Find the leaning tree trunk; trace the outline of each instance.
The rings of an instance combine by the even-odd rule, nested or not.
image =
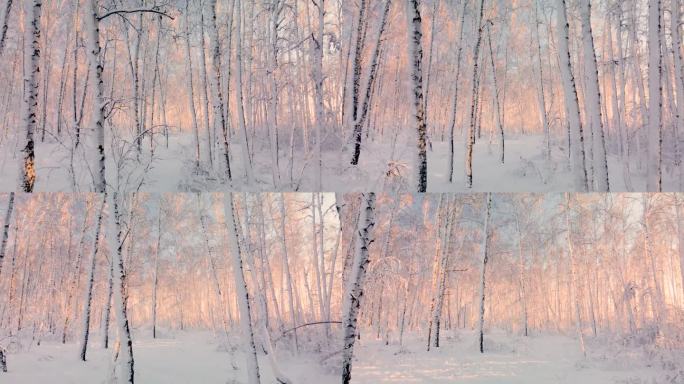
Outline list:
[[[372,90],[377,73],[378,61],[380,56],[382,37],[387,25],[387,22],[391,4],[391,0],[386,0],[384,9],[377,36],[375,48],[370,63],[370,71],[366,87],[364,99],[359,116],[358,115],[354,122],[354,130],[353,132],[355,143],[353,158],[351,164],[356,165],[359,159],[362,137],[362,129],[368,114]]]
[[[483,254],[481,271],[480,288],[479,297],[480,295],[479,322],[478,324],[479,328],[479,349],[481,353],[484,353],[484,325],[485,303],[485,288],[486,268],[488,261],[488,253],[489,227],[490,215],[492,198],[491,193],[488,193],[486,200],[484,227],[483,231],[482,250]]]
[[[411,28],[409,32],[410,59],[412,63],[412,70],[411,75],[413,90],[413,99],[415,121],[417,133],[417,156],[415,166],[415,170],[417,174],[417,192],[422,193],[426,192],[427,188],[427,154],[426,150],[427,136],[427,128],[425,118],[425,108],[423,91],[422,66],[423,53],[422,44],[422,33],[420,9],[420,0],[410,0],[408,6],[409,6],[408,15]]]
[[[357,165],[360,152],[360,140],[361,132],[356,132],[356,122],[358,117],[359,97],[361,77],[361,69],[362,55],[364,47],[363,31],[365,22],[366,0],[360,0],[359,7],[359,12],[357,24],[356,39],[353,64],[352,77],[352,97],[351,114],[352,124],[355,124],[353,134],[356,139],[354,152],[351,163],[353,165]]]
[[[22,150],[23,154],[23,158],[20,164],[20,180],[21,190],[25,192],[32,192],[36,177],[34,142],[34,131],[37,124],[38,88],[38,79],[40,56],[40,27],[42,0],[33,0],[31,9],[32,13],[30,17],[26,14],[26,43],[31,45],[25,48],[25,62],[30,66],[25,70],[26,75],[24,79],[25,94],[24,97],[24,110],[25,144]]]
[[[1,275],[4,257],[5,257],[5,252],[8,241],[9,232],[10,226],[13,210],[14,205],[15,193],[10,191],[9,195],[8,204],[5,216],[3,227],[2,238],[0,242],[0,275]]]
[[[369,255],[368,248],[372,240],[372,231],[375,223],[374,216],[375,194],[371,193],[361,195],[363,202],[361,208],[357,236],[355,257],[344,299],[343,322],[343,335],[344,345],[342,353],[342,384],[348,384],[351,380],[351,374],[354,342],[357,336],[357,325],[360,308],[360,304],[363,294],[363,284],[366,272],[369,262]]]
[[[243,261],[239,241],[237,220],[234,215],[234,207],[232,193],[227,191],[224,196],[224,209],[226,226],[228,230],[228,238],[230,249],[231,260],[233,265],[233,270],[237,292],[237,298],[240,315],[240,327],[247,349],[246,357],[247,361],[248,384],[260,384],[260,376],[253,330],[251,321],[250,302],[248,289],[244,274],[243,265]]]
[[[558,17],[557,24],[559,31],[558,45],[559,57],[559,63],[565,100],[565,107],[569,126],[570,136],[571,156],[573,173],[574,187],[575,191],[582,192],[586,192],[588,188],[587,179],[587,172],[584,148],[584,141],[582,128],[576,87],[571,65],[571,59],[569,49],[569,25],[567,20],[566,7],[566,0],[558,0],[559,9],[557,13]]]
[[[89,276],[86,292],[86,296],[84,308],[83,321],[83,333],[81,343],[80,359],[86,362],[86,357],[89,338],[90,321],[91,317],[93,293],[95,274],[97,263],[97,254],[99,247],[99,242],[103,212],[106,200],[107,199],[103,198],[96,221],[95,234],[94,234],[91,266]]]
[[[661,0],[649,0],[648,35],[649,57],[648,61],[649,97],[648,133],[647,162],[648,166],[647,173],[647,186],[646,190],[650,192],[659,192],[662,188],[662,173],[661,168],[662,160],[661,156],[662,144],[662,86],[661,81],[662,73],[661,34]]]

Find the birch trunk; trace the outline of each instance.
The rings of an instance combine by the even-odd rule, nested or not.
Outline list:
[[[675,165],[679,170],[678,190],[684,190],[684,167],[682,166],[683,156],[683,152],[679,140],[684,134],[684,68],[681,47],[680,23],[681,19],[680,0],[672,0],[672,13],[671,24],[672,46],[674,58],[674,71],[676,94],[676,118],[675,137],[676,150],[675,157]]]
[[[661,158],[662,142],[662,85],[661,81],[662,73],[661,32],[661,0],[653,0],[649,1],[648,34],[648,42],[649,52],[648,65],[649,95],[648,100],[649,104],[648,111],[648,133],[647,162],[648,166],[647,173],[647,185],[646,190],[650,192],[660,192],[662,188]]]
[[[542,58],[542,52],[540,35],[539,30],[539,24],[540,22],[538,14],[539,0],[535,0],[534,4],[535,12],[535,24],[534,33],[536,41],[537,55],[538,60],[537,60],[539,80],[538,95],[540,118],[544,134],[545,142],[545,148],[544,152],[547,160],[551,159],[550,136],[550,130],[546,108],[546,104],[544,88],[544,76]]]
[[[572,305],[574,306],[575,324],[576,330],[580,343],[580,348],[584,357],[586,357],[586,353],[581,318],[580,308],[579,290],[577,280],[577,268],[575,260],[573,244],[571,237],[571,228],[569,215],[570,207],[570,198],[568,193],[565,193],[565,201],[566,205],[565,209],[568,250],[570,261],[571,285],[571,296],[573,299]]]
[[[313,75],[315,94],[316,133],[315,161],[316,161],[314,180],[315,190],[319,191],[322,190],[322,156],[321,152],[322,136],[325,124],[323,93],[323,55],[324,33],[325,0],[319,0],[316,4],[318,11],[318,22],[316,34],[313,40]]]
[[[490,215],[492,198],[491,193],[488,193],[486,199],[482,247],[483,254],[481,271],[480,288],[479,294],[480,298],[479,319],[478,327],[479,331],[479,349],[481,353],[484,353],[484,326],[485,304],[485,289],[486,285],[485,281],[486,275],[486,269],[489,255],[488,252],[488,246],[490,226]]]
[[[412,67],[411,68],[412,89],[413,97],[413,113],[415,117],[416,136],[417,142],[416,162],[414,166],[417,178],[416,183],[417,192],[422,193],[427,192],[427,154],[426,150],[427,138],[427,128],[425,118],[422,63],[423,58],[421,17],[420,12],[420,0],[409,0],[407,16],[408,15],[410,28],[409,33],[409,55]]]
[[[379,57],[380,57],[382,37],[387,25],[387,22],[391,4],[391,0],[386,0],[377,36],[375,47],[370,64],[370,71],[366,87],[363,103],[361,108],[360,115],[355,118],[353,135],[354,135],[355,144],[353,156],[351,163],[353,165],[357,165],[359,160],[361,145],[363,134],[362,129],[368,115],[372,90],[375,80],[377,74]]]
[[[11,224],[11,220],[14,206],[15,194],[14,192],[10,192],[9,195],[7,209],[5,214],[2,234],[2,238],[0,241],[0,275],[1,275],[3,263],[4,258],[9,235],[9,231]]]
[[[218,32],[216,8],[217,6],[217,0],[211,0],[210,7],[211,12],[210,35],[210,42],[212,46],[212,65],[214,73],[214,84],[216,95],[214,106],[221,129],[224,149],[224,158],[227,178],[230,182],[232,179],[230,160],[231,150],[230,152],[229,129],[229,121],[227,118],[224,103],[221,75],[221,47]],[[231,12],[234,8],[230,7]],[[230,30],[229,32],[229,40],[230,38]],[[231,80],[228,78],[228,82]]]
[[[102,202],[98,211],[93,242],[93,246],[91,264],[86,292],[83,319],[83,332],[81,342],[80,358],[82,361],[86,361],[86,357],[90,331],[90,323],[92,307],[94,280],[95,282],[95,274],[97,263],[97,255],[99,248],[99,241],[102,223],[103,212],[105,206],[106,198],[103,197]]]
[[[2,57],[5,45],[8,27],[9,22],[9,18],[13,3],[13,0],[7,0],[4,11],[2,25],[0,31],[0,57]]]
[[[459,97],[459,80],[460,76],[463,47],[464,44],[463,39],[463,33],[466,11],[468,2],[464,0],[461,14],[459,30],[459,39],[457,55],[456,72],[456,78],[454,84],[455,89],[454,92],[454,98],[450,122],[449,145],[450,149],[449,172],[449,183],[453,182],[454,170],[454,153],[455,129]]]
[[[114,285],[113,296],[116,313],[119,342],[119,352],[117,357],[118,371],[118,379],[119,383],[134,383],[134,362],[132,341],[127,311],[128,292],[127,289],[127,278],[122,255],[122,237],[119,211],[118,192],[106,193],[109,208],[108,219],[108,239],[110,255],[113,260],[113,277]]]
[[[473,182],[473,172],[472,168],[473,160],[473,148],[475,143],[475,139],[477,119],[477,115],[479,100],[479,80],[480,76],[479,71],[479,59],[482,36],[484,26],[482,24],[484,12],[484,0],[480,0],[479,14],[478,14],[476,27],[477,29],[477,38],[474,50],[473,63],[474,63],[473,74],[472,99],[470,115],[470,124],[466,146],[466,184],[467,188],[472,188]]]
[[[360,216],[358,229],[354,262],[344,298],[343,317],[343,335],[344,345],[342,353],[342,384],[349,384],[351,380],[351,374],[353,353],[353,349],[357,334],[357,326],[361,300],[363,295],[363,286],[366,272],[369,262],[369,255],[368,248],[372,240],[372,231],[375,223],[374,218],[375,194],[371,192],[367,194],[362,194],[362,203],[359,214]]]
[[[185,60],[187,63],[187,81],[186,85],[188,94],[188,105],[192,119],[192,124],[193,144],[195,152],[195,167],[198,171],[200,167],[201,152],[200,154],[200,143],[196,109],[194,103],[194,89],[192,76],[193,72],[192,65],[192,58],[190,46],[190,40],[189,11],[189,6],[190,0],[186,0],[184,17],[185,49]]]
[[[254,179],[251,161],[249,153],[248,136],[245,118],[243,92],[243,79],[242,68],[243,64],[242,29],[242,0],[236,0],[236,13],[237,17],[236,24],[236,38],[237,72],[236,76],[237,98],[238,118],[241,140],[241,156],[247,179],[247,185],[251,187],[254,183]]]
[[[248,381],[249,384],[260,384],[260,376],[253,330],[252,329],[249,294],[243,268],[243,260],[239,243],[238,228],[237,222],[234,213],[234,208],[233,197],[231,192],[224,193],[224,209],[226,226],[228,231],[228,239],[230,248],[230,252],[237,293],[237,298],[240,315],[240,326],[245,345],[247,349],[246,353]]]
[[[100,56],[101,50],[99,39],[99,29],[98,0],[88,0],[90,5],[86,8],[89,33],[87,41],[88,47],[89,67],[91,71],[91,75],[95,81],[95,97],[92,117],[97,148],[96,156],[98,167],[94,177],[94,182],[95,192],[102,193],[106,192],[105,150],[105,142],[104,121],[105,109],[103,76],[103,67]]]
[[[212,140],[209,112],[210,110],[209,105],[210,101],[208,92],[209,86],[208,78],[206,69],[207,65],[205,46],[204,15],[204,2],[200,1],[200,42],[201,58],[200,71],[202,79],[202,89],[203,117],[207,142],[207,156],[209,160],[210,167],[213,167],[213,138]]]
[[[565,108],[569,126],[571,153],[571,160],[573,172],[573,183],[575,191],[580,192],[585,192],[588,190],[587,171],[584,147],[584,136],[580,118],[579,104],[577,94],[574,76],[572,72],[571,59],[569,49],[569,26],[567,18],[566,0],[558,0],[559,9],[557,13],[557,17],[559,62],[565,102]]]
[[[581,0],[582,30],[583,52],[585,71],[587,75],[586,81],[585,100],[585,104],[587,115],[587,120],[590,124],[590,129],[592,132],[593,161],[594,177],[596,191],[601,192],[609,192],[610,190],[606,150],[602,117],[601,100],[598,72],[591,23],[591,0]]]
[[[22,191],[30,193],[33,189],[36,177],[34,142],[34,133],[37,123],[38,90],[39,86],[38,80],[40,57],[40,25],[42,4],[42,0],[34,0],[29,4],[31,11],[31,16],[25,15],[26,26],[25,29],[27,47],[25,47],[25,61],[29,67],[25,70],[26,74],[24,81],[25,92],[24,99],[24,129],[25,143],[22,150],[23,154],[23,158],[20,164],[20,177],[19,182]]]
[[[158,283],[159,261],[159,257],[162,233],[161,230],[161,223],[162,209],[163,199],[160,198],[159,204],[157,230],[157,239],[155,249],[153,281],[152,309],[152,333],[153,339],[156,338],[157,314]]]

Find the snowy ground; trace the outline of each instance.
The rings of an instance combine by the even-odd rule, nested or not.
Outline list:
[[[618,349],[590,340],[588,359],[582,359],[577,341],[564,336],[512,337],[498,331],[486,339],[486,354],[479,354],[474,333],[459,332],[460,337],[451,337],[451,332],[446,332],[447,338],[440,349],[426,352],[423,338],[409,337],[405,349],[394,345],[386,346],[380,341],[362,339],[356,350],[352,374],[354,383],[578,383],[586,384],[603,383],[648,384],[681,383],[684,379],[663,360],[662,356],[647,358],[643,348]],[[139,334],[134,344],[136,379],[142,383],[243,383],[247,380],[243,370],[231,368],[229,354],[216,343],[217,338],[207,332],[184,332],[171,337],[154,340]],[[43,343],[27,352],[12,354],[9,359],[9,373],[0,375],[0,383],[103,383],[111,369],[110,353],[96,344],[89,355],[89,362],[79,362],[76,344]],[[280,367],[294,383],[330,384],[339,382],[339,376],[329,368],[321,366],[317,356],[301,355],[297,357],[280,356]],[[260,356],[263,383],[274,382],[266,357]],[[243,358],[238,354],[237,363],[242,366]]]
[[[464,143],[460,138],[455,145],[455,164],[454,181],[449,183],[448,160],[448,142],[435,142],[428,154],[428,192],[556,192],[573,190],[572,181],[567,161],[567,154],[557,145],[552,148],[552,161],[546,161],[542,155],[543,138],[539,136],[506,138],[506,163],[500,165],[497,142],[490,144],[484,138],[475,145],[473,166],[474,183],[472,191],[465,188]],[[222,157],[217,157],[213,168],[204,163],[199,173],[193,166],[194,155],[191,135],[176,133],[170,137],[168,149],[161,136],[153,157],[148,150],[144,150],[139,163],[131,151],[127,155],[127,161],[120,161],[121,154],[107,158],[107,182],[115,179],[119,167],[119,179],[126,181],[121,190],[137,190],[140,182],[142,191],[182,192],[187,191],[273,191],[271,161],[266,140],[259,140],[253,151],[254,184],[248,187],[238,143],[233,142],[231,165],[234,179],[232,188],[227,184]],[[350,147],[341,149],[342,142],[330,137],[323,149],[322,191],[343,192],[394,189],[397,182],[405,186],[403,191],[414,191],[413,147],[399,139],[393,151],[391,143],[368,142],[362,149],[359,166],[350,166]],[[78,191],[92,190],[92,171],[87,168],[88,161],[83,149],[76,152],[72,161],[69,152],[60,144],[38,142],[36,151],[37,171],[36,191],[71,191],[74,180]],[[281,184],[278,191],[317,191],[314,180],[314,161],[299,148],[294,153],[295,160],[290,170],[288,152],[281,150],[280,155]],[[6,142],[0,149],[0,191],[14,191],[17,182],[18,166],[15,152],[9,149],[13,143]],[[609,156],[609,172],[612,191],[630,191],[623,177],[623,168],[616,156]],[[632,191],[645,191],[645,167],[639,168],[634,158],[631,167]],[[666,191],[679,190],[672,170],[665,169],[663,184]],[[75,178],[71,176],[70,165],[73,161]]]

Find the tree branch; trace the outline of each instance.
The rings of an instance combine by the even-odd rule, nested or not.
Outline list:
[[[127,10],[123,10],[114,10],[106,13],[98,17],[98,21],[101,21],[106,18],[113,15],[121,14],[144,13],[152,13],[157,14],[161,16],[164,16],[174,21],[174,18],[166,13],[155,9],[135,9]]]

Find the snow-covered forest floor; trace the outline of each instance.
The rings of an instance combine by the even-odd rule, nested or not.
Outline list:
[[[247,185],[239,144],[233,142],[231,163],[233,178],[232,189],[227,181],[222,157],[215,158],[213,167],[204,162],[199,172],[194,166],[191,134],[176,132],[170,136],[168,149],[160,135],[154,154],[144,151],[139,160],[130,152],[107,158],[108,181],[117,179],[122,191],[227,191],[316,191],[313,160],[299,147],[293,152],[294,162],[290,166],[289,153],[280,150],[280,186],[274,188],[267,139],[259,140],[251,150],[255,181],[253,185]],[[543,135],[506,138],[506,163],[500,164],[497,141],[490,144],[485,137],[476,143],[474,150],[474,183],[472,189],[466,189],[463,163],[465,148],[463,140],[459,138],[455,145],[453,182],[449,182],[449,142],[434,142],[432,149],[428,151],[428,192],[557,192],[574,190],[565,148],[557,142],[552,147],[552,160],[547,162],[540,150],[543,146]],[[370,142],[363,147],[358,166],[349,165],[350,151],[336,138],[330,136],[323,150],[322,190],[344,192],[395,190],[398,184],[404,192],[414,192],[413,148],[404,140],[398,139],[398,144]],[[37,143],[37,174],[36,191],[91,191],[93,166],[89,171],[83,147],[75,152],[72,169],[71,156],[59,143]],[[621,161],[618,157],[608,154],[611,191],[641,191],[646,189],[646,176],[645,163],[639,164],[636,158],[631,159],[630,180],[626,183]],[[0,147],[0,189],[9,191],[16,182],[18,169],[12,150],[4,150]],[[673,169],[664,169],[663,191],[678,191],[677,179]]]
[[[429,352],[425,351],[423,336],[407,335],[403,349],[393,343],[387,347],[382,340],[370,339],[372,331],[367,329],[356,347],[352,383],[571,383],[596,384],[601,383],[640,384],[683,383],[684,379],[683,351],[654,350],[646,347],[625,347],[614,341],[587,338],[587,359],[582,357],[577,340],[561,335],[511,336],[502,330],[494,330],[485,337],[485,354],[479,354],[476,333],[468,331],[447,331],[442,346]],[[220,338],[208,331],[179,331],[153,340],[146,331],[135,336],[136,380],[143,383],[246,383],[243,358],[238,352],[234,359],[238,369],[231,368],[231,356],[220,343]],[[26,351],[9,355],[9,371],[3,378],[3,382],[16,383],[104,383],[111,368],[111,353],[96,343],[89,354],[88,362],[84,363],[78,360],[78,346],[74,343],[64,345],[47,341]],[[313,383],[317,384],[338,383],[340,374],[329,364],[322,366],[320,356],[308,353],[293,357],[287,351],[279,353],[283,372],[295,383]],[[259,358],[263,382],[274,382],[267,357],[260,354]]]

